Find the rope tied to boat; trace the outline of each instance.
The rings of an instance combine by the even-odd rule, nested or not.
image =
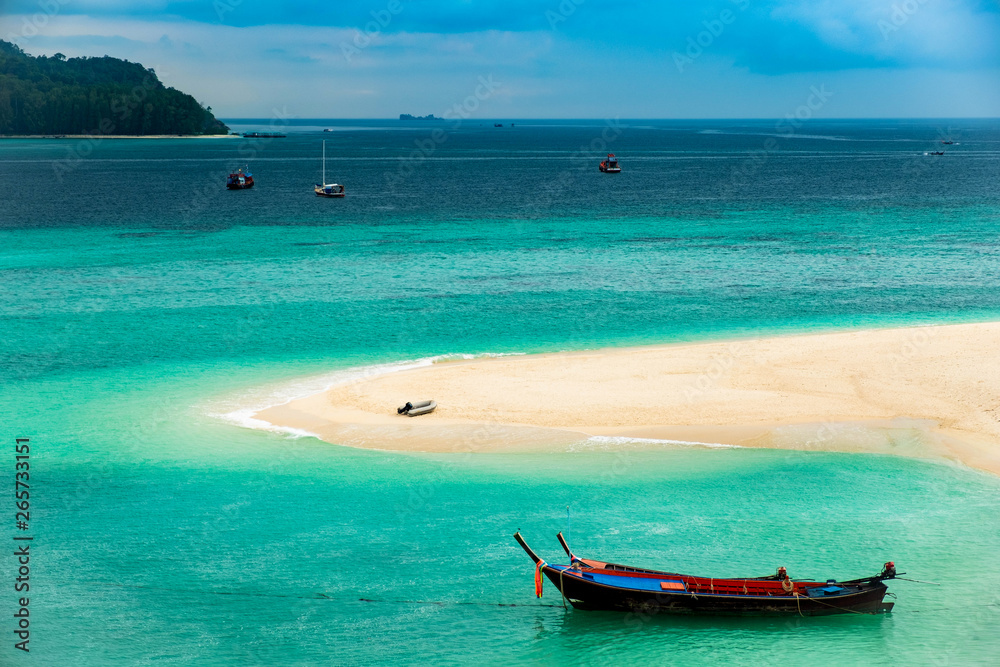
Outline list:
[[[830,607],[845,612],[861,615],[867,615],[877,613],[875,612],[865,612],[859,611],[836,605],[830,604],[818,599],[814,598],[810,598],[811,602],[822,605]],[[801,594],[795,593],[796,597]]]

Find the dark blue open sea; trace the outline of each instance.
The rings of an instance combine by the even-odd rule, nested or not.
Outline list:
[[[1000,649],[1000,479],[953,464],[884,456],[672,446],[461,456],[359,450],[248,427],[251,410],[369,368],[444,355],[541,352],[822,330],[1000,319],[1000,121],[809,121],[796,128],[769,121],[332,121],[264,121],[228,121],[236,130],[283,130],[287,138],[0,140],[0,515],[8,546],[14,536],[14,437],[31,438],[31,663],[42,665],[331,664],[996,664]],[[582,553],[719,576],[766,574],[785,564],[794,577],[866,576],[891,559],[914,578],[943,584],[892,583],[897,605],[891,615],[795,619],[633,618],[611,613],[565,611],[552,588],[535,600],[531,564],[510,537],[519,528],[547,558],[557,559],[556,531],[566,530],[569,505],[573,545]],[[0,557],[0,664],[14,664],[14,559]],[[343,201],[315,197],[324,138],[328,180],[346,184]],[[251,191],[226,191],[226,174],[247,166],[257,182]],[[621,175],[600,174],[596,165],[610,151],[621,159]]]

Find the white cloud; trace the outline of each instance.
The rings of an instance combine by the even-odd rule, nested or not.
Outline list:
[[[996,62],[962,73],[924,65],[922,69],[890,63],[880,70],[846,70],[771,76],[735,68],[729,54],[708,50],[689,71],[679,74],[667,51],[655,54],[626,44],[611,57],[558,31],[513,32],[493,31],[448,35],[401,32],[380,34],[348,61],[341,44],[354,44],[356,29],[283,25],[240,28],[181,20],[104,19],[59,15],[34,37],[21,43],[32,54],[113,55],[155,68],[163,82],[193,95],[223,117],[269,117],[276,108],[297,117],[390,117],[402,112],[440,114],[473,93],[480,77],[492,75],[503,85],[477,110],[478,117],[781,117],[813,85],[834,80],[843,92],[821,113],[835,116],[998,115]],[[804,25],[836,49],[899,56],[878,32],[876,16],[891,5],[859,0],[784,3],[777,13],[783,21]],[[934,12],[914,16],[892,39],[915,40],[932,24],[949,34],[904,48],[905,57],[921,62],[940,49],[950,54],[956,34],[972,45],[985,34],[959,15],[942,24]],[[0,17],[0,36],[20,26],[25,16]],[[947,98],[931,93],[949,80],[963,85],[947,85]]]
[[[965,63],[979,63],[997,56],[1000,37],[1000,15],[995,8],[988,10],[976,3],[965,0],[787,0],[773,10],[772,18],[797,23],[810,29],[825,43],[841,51],[872,56],[901,63],[945,65]]]
[[[479,77],[494,74],[498,62],[506,69],[524,67],[549,50],[552,38],[547,34],[489,32],[452,35],[416,33],[385,33],[356,43],[363,45],[347,60],[343,46],[355,46],[356,29],[284,25],[241,28],[179,20],[101,19],[77,15],[54,17],[38,35],[16,41],[32,55],[61,52],[70,57],[112,55],[153,67],[165,84],[179,88],[212,105],[218,115],[269,115],[271,108],[286,106],[295,116],[386,116],[419,107],[426,113],[439,113],[472,93]],[[0,19],[0,36],[18,27],[26,17],[10,16]]]

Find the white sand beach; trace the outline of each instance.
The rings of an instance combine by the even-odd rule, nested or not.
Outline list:
[[[450,361],[346,384],[257,413],[254,417],[280,427],[309,431],[330,442],[349,446],[414,451],[499,451],[538,448],[563,448],[592,436],[688,441],[758,447],[884,453],[953,460],[1000,475],[1000,323],[970,324],[784,336],[743,340]],[[434,413],[414,418],[396,415],[398,405],[429,397],[440,405]]]

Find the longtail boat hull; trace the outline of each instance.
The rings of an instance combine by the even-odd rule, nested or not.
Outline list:
[[[553,567],[544,566],[542,571],[573,607],[583,610],[625,611],[629,612],[722,615],[749,615],[753,616],[786,615],[818,616],[849,613],[874,614],[891,610],[892,603],[882,603],[888,588],[882,583],[857,593],[818,600],[802,595],[794,596],[767,596],[757,597],[745,595],[728,596],[716,594],[698,594],[686,592],[629,590],[621,587],[603,585],[586,580],[581,576]]]
[[[678,574],[577,558],[573,555],[561,534],[558,539],[571,559],[571,565],[552,565],[539,558],[518,533],[515,537],[539,569],[573,607],[578,609],[635,612],[652,615],[657,613],[751,616],[821,616],[846,613],[873,614],[889,612],[894,604],[883,601],[888,589],[882,580],[895,575],[894,566],[875,577],[842,582],[793,581],[775,576],[738,579],[717,579]]]

